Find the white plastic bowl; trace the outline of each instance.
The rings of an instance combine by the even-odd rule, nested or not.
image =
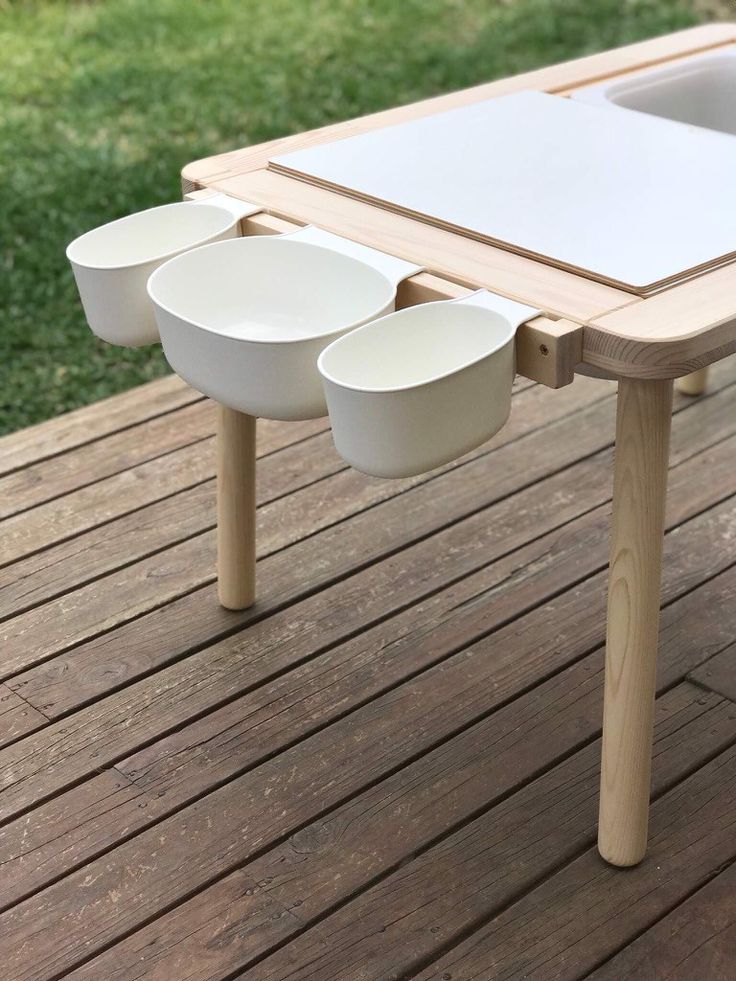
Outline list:
[[[628,79],[610,81],[576,91],[572,96],[576,100],[628,109],[729,134],[736,135],[736,51],[718,53],[706,53],[671,66],[656,68],[636,74]]]
[[[344,459],[361,472],[380,477],[405,477],[428,471],[455,459],[486,441],[500,429],[508,417],[515,369],[514,342],[516,327],[540,311],[481,290],[462,300],[421,304],[389,315],[340,338],[323,351],[317,364],[323,379],[335,446]]]
[[[67,256],[72,266],[88,324],[94,333],[109,343],[125,346],[137,346],[158,342],[159,337],[146,286],[150,274],[171,257],[202,244],[235,237],[238,233],[238,223],[241,218],[260,210],[257,206],[221,194],[201,201],[172,203],[140,212],[103,225],[78,237],[67,247]]]
[[[420,268],[310,227],[288,235],[245,238],[205,246],[172,259],[151,275],[148,287],[166,357],[176,372],[192,386],[224,405],[255,416],[287,420],[313,418],[327,414],[323,389],[316,365],[321,350],[336,337],[393,310],[397,281]]]

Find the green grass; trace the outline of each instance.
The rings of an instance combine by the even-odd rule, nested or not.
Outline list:
[[[1,278],[0,432],[10,431],[167,373],[160,347],[131,350],[108,346],[95,339],[86,327],[64,251],[66,243],[86,229],[128,213],[179,198],[179,170],[189,160],[692,25],[715,12],[697,0],[429,0],[112,0],[105,2],[0,2],[0,135],[2,239]]]

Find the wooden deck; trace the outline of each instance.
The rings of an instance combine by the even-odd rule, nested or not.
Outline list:
[[[510,423],[493,442],[441,471],[409,481],[381,482],[344,468],[323,422],[260,424],[259,603],[247,613],[228,613],[217,605],[214,581],[213,407],[173,377],[0,441],[2,684],[0,688],[0,958],[2,981],[178,979],[544,979],[733,979],[736,966],[736,363],[716,366],[707,397],[675,399],[650,853],[642,865],[627,872],[604,866],[595,849],[614,392],[610,383],[583,378],[557,392],[520,382]]]

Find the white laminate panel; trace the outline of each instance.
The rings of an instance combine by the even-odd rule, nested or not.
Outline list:
[[[537,92],[522,92],[274,158],[273,167],[479,237],[583,272],[601,280],[645,292],[736,252],[736,137],[637,113],[616,111]]]

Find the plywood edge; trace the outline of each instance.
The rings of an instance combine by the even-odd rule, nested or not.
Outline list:
[[[573,87],[594,83],[630,70],[643,68],[736,41],[736,23],[714,23],[700,26],[532,71],[371,114],[298,134],[289,135],[254,146],[209,156],[186,164],[181,171],[183,190],[190,191],[215,181],[265,167],[271,156],[349,136],[401,122],[527,88],[550,92],[560,92]]]

